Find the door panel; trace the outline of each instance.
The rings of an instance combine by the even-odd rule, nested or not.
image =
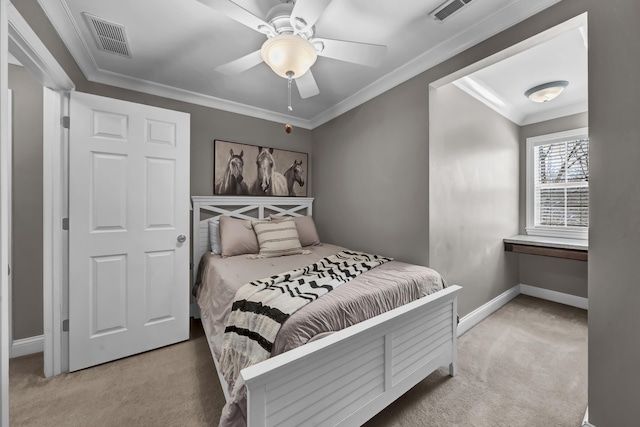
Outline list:
[[[71,97],[69,213],[70,267],[69,301],[70,319],[70,367],[72,371],[188,339],[189,293],[189,242],[177,242],[178,235],[189,235],[189,114],[75,92]]]

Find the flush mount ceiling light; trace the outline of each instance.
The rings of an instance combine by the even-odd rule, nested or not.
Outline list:
[[[525,92],[525,96],[534,102],[541,103],[550,101],[557,97],[568,85],[570,83],[567,81],[555,81],[536,86],[530,89]]]

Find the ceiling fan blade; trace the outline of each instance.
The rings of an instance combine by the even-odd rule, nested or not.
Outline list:
[[[387,52],[387,46],[381,45],[330,39],[320,38],[314,38],[310,41],[315,45],[319,42],[322,43],[323,49],[318,55],[353,63],[374,67],[379,66]]]
[[[307,28],[310,28],[315,24],[332,0],[297,0],[291,14],[290,20],[293,27],[300,30]]]
[[[301,98],[305,99],[319,94],[319,89],[316,82],[311,70],[309,70],[300,77],[296,78],[295,81]]]
[[[250,28],[263,33],[268,29],[273,27],[263,20],[247,10],[233,2],[229,0],[196,0],[209,7]]]
[[[261,55],[261,51],[258,50],[235,60],[219,66],[215,68],[215,70],[224,74],[229,75],[235,75],[245,71],[263,62]]]

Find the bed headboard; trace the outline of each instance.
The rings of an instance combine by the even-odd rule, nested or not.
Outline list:
[[[197,274],[197,267],[203,254],[210,249],[208,220],[223,215],[244,219],[259,219],[266,218],[271,215],[290,216],[297,216],[312,215],[312,208],[313,198],[291,197],[248,197],[226,196],[192,196],[193,210],[193,233],[192,238],[194,267],[192,271],[194,282]]]

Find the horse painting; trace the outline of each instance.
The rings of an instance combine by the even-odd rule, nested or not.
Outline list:
[[[249,195],[249,190],[247,185],[244,181],[243,174],[243,168],[244,162],[243,160],[244,150],[241,151],[239,155],[234,154],[233,148],[232,150],[231,148],[229,160],[228,160],[225,173],[221,180],[216,184],[215,191],[216,194],[225,195]]]
[[[285,196],[288,194],[287,189],[287,182],[284,176],[275,170],[273,154],[273,148],[268,148],[259,147],[259,152],[256,160],[257,170],[257,177],[250,189],[250,194],[258,196]]]
[[[291,196],[295,196],[294,185],[297,182],[301,188],[305,183],[303,178],[304,170],[302,167],[302,161],[294,160],[294,163],[285,171],[284,176],[286,178],[288,195]]]

